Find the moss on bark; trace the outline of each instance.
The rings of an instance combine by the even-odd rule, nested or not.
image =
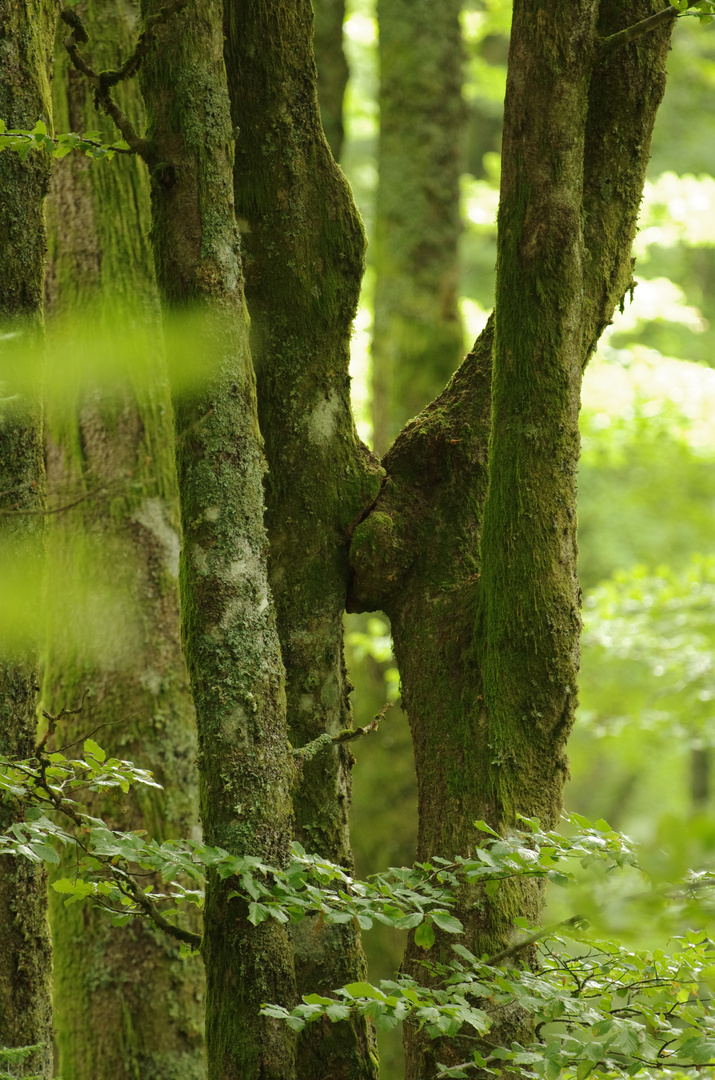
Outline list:
[[[374,437],[376,450],[383,455],[406,420],[415,416],[441,390],[463,357],[462,327],[457,305],[458,245],[460,232],[459,185],[464,156],[465,112],[461,96],[463,60],[459,22],[460,0],[378,0],[380,75],[380,130],[378,156],[379,184],[377,196],[374,259],[376,278],[372,365]]]
[[[563,749],[573,720],[578,665],[579,593],[576,572],[576,468],[578,457],[578,405],[583,367],[630,279],[630,250],[668,45],[668,27],[604,58],[599,38],[620,29],[627,17],[620,5],[556,5],[547,15],[530,0],[515,4],[505,119],[494,347],[489,327],[458,373],[451,387],[402,433],[384,462],[389,477],[372,513],[355,530],[352,549],[355,608],[381,606],[390,614],[406,704],[414,736],[420,805],[419,857],[468,851],[478,838],[471,822],[479,816],[501,830],[515,825],[517,812],[539,816],[548,827],[557,822],[567,765]],[[458,906],[476,954],[490,953],[507,943],[516,913],[539,921],[541,891],[503,888],[491,899],[465,893]],[[407,1077],[434,1077],[437,1061],[456,1064],[462,1052],[459,1042],[433,1044],[407,1032]],[[455,459],[472,441],[472,456],[457,473],[460,498],[445,515],[446,480]],[[499,1023],[491,1037],[504,1042],[520,1036],[528,1019],[518,1012]],[[454,392],[459,385],[474,396],[467,429],[456,422],[463,408]],[[462,571],[430,584],[436,566]],[[492,351],[491,412],[486,369]],[[627,11],[629,23],[651,11]],[[406,959],[408,970],[417,958],[413,944]]]
[[[267,577],[267,543],[263,521],[262,454],[244,300],[238,231],[233,208],[233,136],[223,56],[223,9],[211,0],[188,5],[160,30],[158,43],[141,72],[155,166],[152,173],[152,241],[165,321],[170,327],[185,309],[193,310],[196,347],[212,360],[204,383],[193,393],[175,393],[174,400],[183,543],[181,570],[182,637],[197,713],[202,822],[206,841],[239,854],[253,854],[279,863],[286,857],[291,837],[293,764],[286,732],[284,674]],[[293,1033],[257,1012],[263,1001],[293,1002],[295,993],[292,947],[284,928],[271,920],[256,928],[247,921],[245,904],[230,898],[231,881],[209,881],[204,922],[203,953],[207,977],[207,1045],[209,1077],[224,1080],[289,1080],[295,1074]],[[153,1],[143,4],[144,15],[159,8]]]
[[[57,565],[97,588],[115,588],[122,581],[126,620],[115,627],[110,656],[105,649],[91,658],[64,647],[63,626],[52,627],[43,698],[53,713],[73,705],[89,690],[83,713],[62,728],[61,741],[66,744],[101,726],[100,742],[111,753],[151,768],[165,791],[136,790],[121,804],[97,801],[94,811],[124,830],[144,829],[157,838],[191,835],[198,823],[195,716],[179,640],[178,581],[178,512],[169,390],[165,379],[133,386],[129,374],[137,359],[128,355],[123,387],[82,386],[74,413],[68,403],[50,409],[49,484],[67,502],[86,496],[77,508],[53,519],[49,542]],[[59,1070],[69,1080],[90,1075],[98,1080],[134,1075],[161,1080],[198,1080],[206,1074],[203,1046],[204,978],[200,959],[181,960],[176,944],[140,922],[131,928],[113,928],[105,913],[65,906],[53,896],[52,919],[55,948],[55,1013]],[[137,158],[119,157],[109,164],[71,155],[54,165],[48,209],[50,238],[47,283],[47,311],[99,319],[103,308],[132,320],[140,307],[159,335],[158,299],[148,238],[149,186],[145,168]],[[87,54],[95,69],[110,68],[132,48],[138,29],[138,8],[87,1],[79,8],[90,36]],[[67,30],[59,34],[53,89],[57,122],[63,131],[100,129],[109,141],[117,137],[108,119],[96,113],[87,81],[72,68],[62,42]],[[136,82],[119,86],[122,107],[138,125],[144,116]],[[87,538],[104,550],[103,563],[85,557]],[[99,485],[99,495],[86,498]]]
[[[351,328],[358,300],[364,253],[363,229],[346,182],[332,158],[320,125],[312,47],[312,15],[309,2],[234,0],[229,5],[227,61],[237,139],[235,177],[236,204],[246,255],[246,292],[252,323],[252,348],[257,371],[259,414],[269,468],[266,486],[271,581],[285,666],[290,737],[295,747],[351,726],[350,689],[343,658],[342,623],[348,579],[347,551],[350,531],[374,498],[379,486],[379,467],[358,440],[350,410],[348,365]],[[294,793],[297,837],[306,848],[349,867],[352,863],[348,832],[351,754],[345,745],[334,746],[304,765]],[[365,976],[365,964],[356,928],[312,925],[294,933],[299,993],[322,992]],[[357,1017],[349,1023],[308,1030],[299,1040],[299,1073],[310,1077],[375,1077],[374,1040],[368,1021]]]
[[[0,859],[0,1044],[8,1046],[39,1044],[43,1047],[24,1066],[45,1079],[52,1075],[51,1032],[51,945],[47,915],[47,880],[44,868],[7,856]],[[29,607],[35,606],[34,586],[42,574],[44,547],[44,471],[42,447],[42,413],[38,400],[6,392],[12,377],[12,368],[4,373],[6,391],[0,412],[0,543],[5,574],[18,575]],[[3,331],[27,336],[41,328],[45,245],[44,206],[50,163],[36,154],[23,163],[14,153],[0,155],[0,275],[2,279],[0,321]],[[4,0],[0,4],[0,115],[10,127],[32,128],[39,118],[51,126],[49,75],[55,15],[52,3],[36,0],[20,5]],[[39,605],[35,630],[24,642],[3,633],[0,657],[0,748],[5,755],[30,756],[36,740],[36,697],[38,686]],[[0,809],[0,829],[4,830],[16,817],[19,808],[5,802]],[[24,577],[19,561],[26,560]]]

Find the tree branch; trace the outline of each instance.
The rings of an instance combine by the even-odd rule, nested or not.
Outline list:
[[[96,72],[80,53],[78,46],[89,42],[89,37],[82,21],[74,10],[63,8],[60,17],[70,28],[72,33],[64,40],[64,45],[75,68],[86,77],[94,89],[96,107],[104,110],[113,121],[131,150],[139,155],[148,165],[152,165],[156,157],[156,150],[149,141],[139,136],[128,117],[122,110],[112,96],[111,89],[120,82],[137,74],[144,58],[155,40],[157,26],[162,24],[187,5],[188,0],[172,0],[146,19],[145,26],[131,55],[119,68]]]
[[[90,850],[78,841],[83,850],[105,868],[123,893],[133,898],[145,915],[162,931],[194,949],[199,949],[202,940],[201,936],[177,926],[164,916],[136,882],[126,865],[126,860],[122,859],[124,866],[115,864],[111,859]],[[54,808],[65,815],[81,830],[86,830],[86,821],[70,802],[54,791],[46,779],[45,772],[49,762],[43,753],[45,739],[36,747],[36,755],[39,765],[38,783],[49,799]],[[82,699],[82,703],[77,709],[69,710],[63,709],[57,716],[48,718],[56,723],[62,715],[75,714],[81,711],[85,694]]]
[[[196,950],[201,946],[202,939],[199,935],[175,925],[163,916],[155,905],[144,893],[130,875],[125,880],[128,893],[157,927],[169,935]]]
[[[641,200],[656,113],[665,88],[665,71],[675,8],[669,7],[652,17],[650,0],[633,0],[626,13],[624,5],[609,5],[599,28],[603,34],[591,78],[584,150],[583,203],[584,241],[589,256],[584,262],[585,283],[584,294],[590,300],[584,305],[582,354],[584,364],[588,361],[600,336],[632,283],[633,266],[631,252]],[[617,49],[618,43],[635,43],[633,48]],[[630,26],[623,26],[628,18],[637,20]],[[660,27],[657,33],[646,33]]]
[[[335,744],[346,743],[367,735],[377,730],[378,726],[394,703],[389,701],[380,710],[369,724],[358,728],[347,728],[332,736],[327,733],[322,734],[304,746],[294,749],[294,756],[302,763],[310,760],[323,749]]]
[[[66,716],[77,715],[83,711],[84,703],[90,688],[86,688],[77,707],[72,709],[63,706],[58,714],[52,714],[45,710],[43,710],[42,716],[48,721],[48,726],[47,730],[35,748],[34,756],[39,759],[44,748],[49,738],[53,735],[60,720]]]
[[[600,56],[606,55],[614,49],[628,44],[640,37],[678,18],[680,14],[674,6],[669,7],[601,40],[599,47]]]
[[[493,966],[528,947],[551,935],[554,931],[559,929],[577,925],[584,920],[582,915],[575,915],[531,935],[519,942],[500,951],[489,958],[486,962],[489,966]]]

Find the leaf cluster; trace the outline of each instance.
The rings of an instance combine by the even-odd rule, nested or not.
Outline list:
[[[262,1011],[298,1030],[322,1019],[336,1023],[358,1012],[386,1031],[402,1021],[417,1026],[433,1039],[459,1037],[465,1061],[440,1067],[440,1078],[516,1071],[535,1080],[557,1080],[562,1073],[577,1080],[699,1068],[715,1061],[715,1017],[711,989],[715,982],[715,950],[705,932],[678,934],[667,947],[649,951],[630,950],[617,941],[598,939],[580,914],[547,928],[530,926],[525,918],[515,918],[513,944],[494,956],[477,956],[465,945],[463,925],[453,912],[461,889],[472,886],[485,904],[509,879],[534,878],[569,887],[594,868],[612,877],[623,871],[641,872],[632,843],[605,823],[570,814],[565,824],[569,835],[542,829],[538,819],[520,818],[519,829],[501,837],[485,822],[476,823],[485,838],[470,857],[432,859],[358,880],[339,866],[295,846],[285,868],[191,841],[156,842],[141,832],[123,833],[89,814],[78,797],[84,791],[126,794],[134,783],[157,786],[150,773],[108,755],[89,737],[82,758],[72,759],[39,743],[31,760],[0,759],[0,790],[15,819],[0,840],[1,852],[58,864],[57,846],[74,846],[77,856],[75,875],[54,881],[53,887],[71,904],[88,900],[111,913],[116,925],[141,915],[180,939],[185,950],[199,947],[200,938],[179,925],[181,903],[202,904],[204,880],[211,875],[233,883],[228,899],[244,905],[245,916],[254,926],[272,917],[286,924],[312,916],[320,924],[353,922],[367,930],[376,922],[414,933],[414,942],[424,950],[425,986],[405,974],[376,986],[360,981],[338,988],[332,995],[308,994],[299,1004],[267,1003]],[[650,886],[648,898],[683,911],[683,902],[710,891],[715,875],[706,869],[673,886]],[[503,1047],[497,1034],[499,1017],[516,1012],[530,1019],[532,1038]],[[451,960],[429,956],[438,932],[454,937]]]
[[[698,0],[694,3],[690,3],[689,0],[672,0],[672,5],[679,13],[683,14],[696,15],[703,25],[712,22],[715,15],[715,0]]]
[[[32,150],[47,153],[51,158],[61,159],[74,150],[87,156],[99,160],[103,159],[111,160],[116,153],[131,152],[127,143],[122,139],[109,143],[102,142],[101,133],[97,131],[88,131],[81,135],[72,132],[59,134],[56,138],[49,135],[45,123],[39,119],[33,129],[7,128],[5,121],[0,118],[0,152],[7,149],[15,151],[24,162]]]

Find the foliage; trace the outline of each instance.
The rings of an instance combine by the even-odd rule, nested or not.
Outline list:
[[[442,1066],[439,1077],[467,1077],[478,1069],[492,1075],[517,1066],[524,1076],[556,1080],[563,1073],[578,1078],[647,1074],[649,1069],[696,1068],[715,1061],[715,1011],[710,990],[715,980],[715,957],[707,932],[679,932],[662,949],[634,950],[596,933],[611,902],[643,877],[647,888],[626,896],[628,903],[656,920],[665,912],[673,925],[687,924],[694,916],[712,917],[711,894],[715,873],[707,868],[671,884],[646,875],[631,842],[602,822],[569,815],[566,835],[541,829],[538,819],[521,819],[521,830],[501,838],[484,822],[477,823],[485,838],[470,857],[438,858],[356,880],[340,867],[295,846],[284,869],[191,841],[157,843],[142,834],[113,830],[89,814],[78,797],[82,791],[127,793],[132,784],[157,785],[149,773],[125,761],[108,757],[92,738],[85,739],[83,757],[71,758],[40,743],[32,760],[1,760],[3,799],[16,807],[18,820],[0,840],[3,852],[57,864],[56,843],[76,847],[76,875],[52,883],[68,904],[89,900],[112,913],[115,924],[143,915],[181,938],[185,947],[197,947],[198,938],[177,926],[180,903],[203,904],[203,882],[209,872],[236,883],[230,897],[245,905],[245,915],[255,926],[271,917],[286,924],[314,915],[327,924],[355,920],[366,930],[376,922],[412,932],[424,952],[425,986],[403,974],[375,986],[365,981],[349,983],[328,996],[308,993],[298,1005],[267,1003],[263,1012],[298,1030],[325,1017],[335,1024],[355,1012],[372,1018],[379,1029],[388,1030],[403,1021],[424,1029],[431,1038],[466,1036],[470,1056],[460,1066]],[[515,918],[513,942],[495,956],[475,956],[459,938],[464,928],[453,912],[462,888],[478,886],[478,904],[488,904],[499,889],[516,880],[536,880],[571,888],[579,903],[594,893],[600,900],[544,929]],[[490,1030],[500,1011],[516,1009],[533,1020],[534,1038],[506,1047],[490,1042]],[[442,944],[451,941],[452,960],[431,951],[439,935]],[[152,884],[141,882],[148,871]]]
[[[81,135],[71,132],[52,137],[48,134],[46,125],[42,120],[38,120],[33,129],[7,128],[4,120],[0,119],[0,152],[6,149],[14,150],[24,162],[31,151],[44,152],[57,159],[63,158],[73,150],[95,159],[111,160],[116,153],[129,152],[129,146],[123,139],[108,144],[102,142],[101,133],[97,131],[88,131]]]
[[[14,1072],[9,1072],[6,1068],[13,1068],[21,1065],[29,1058],[44,1048],[40,1045],[31,1045],[33,1046],[13,1047],[0,1047],[0,1080],[17,1080],[17,1074]],[[34,1075],[26,1075],[23,1080],[41,1080],[40,1076]]]
[[[712,0],[698,0],[694,3],[690,3],[689,0],[674,0],[673,5],[681,14],[687,13],[698,17],[702,25],[712,21],[713,16],[715,13],[715,2]]]
[[[696,557],[684,572],[677,574],[664,565],[654,574],[639,566],[628,574],[618,573],[589,594],[586,604],[586,624],[585,645],[611,657],[611,663],[629,664],[631,688],[640,690],[640,704],[628,708],[628,723],[640,723],[650,729],[673,714],[676,704],[685,721],[676,728],[679,739],[708,741],[707,728],[715,686],[713,678],[713,647],[715,643],[715,560]],[[611,717],[607,722],[618,725],[619,717]],[[677,733],[670,722],[669,735]]]

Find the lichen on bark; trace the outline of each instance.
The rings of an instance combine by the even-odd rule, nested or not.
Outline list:
[[[348,581],[347,551],[350,531],[377,494],[380,481],[378,464],[358,440],[350,408],[349,345],[363,269],[365,237],[347,182],[333,160],[320,124],[312,46],[312,14],[309,2],[233,0],[227,4],[228,30],[226,53],[234,125],[237,129],[235,195],[246,265],[246,293],[251,319],[251,341],[257,377],[259,417],[267,454],[266,520],[270,542],[269,569],[285,666],[289,732],[294,747],[301,747],[327,732],[334,735],[351,725],[350,688],[343,657],[342,624]],[[352,863],[348,831],[351,755],[345,744],[327,750],[302,765],[294,793],[297,838],[306,848],[350,868]],[[356,927],[317,925],[293,932],[299,993],[325,992],[365,976],[365,965]],[[315,1077],[373,1078],[376,1074],[374,1039],[369,1022],[358,1016],[348,1024],[308,1030],[299,1040],[299,1072]]]
[[[189,4],[159,30],[157,45],[145,62],[141,75],[152,155],[152,246],[167,330],[195,335],[192,342],[209,360],[204,381],[191,392],[173,387],[183,542],[181,572],[182,636],[197,714],[202,822],[206,841],[235,853],[256,855],[280,863],[287,857],[291,836],[293,763],[286,732],[284,674],[267,575],[262,476],[264,470],[244,300],[240,249],[233,202],[233,137],[223,54],[223,8],[214,1]],[[295,1074],[293,1033],[258,1013],[263,1001],[293,1002],[295,994],[292,948],[284,928],[272,920],[255,927],[248,922],[246,904],[230,897],[232,882],[209,877],[202,949],[207,975],[207,1048],[209,1077],[224,1080],[289,1080]],[[146,0],[143,15],[156,11],[158,3]]]

